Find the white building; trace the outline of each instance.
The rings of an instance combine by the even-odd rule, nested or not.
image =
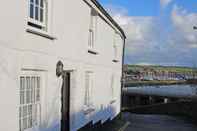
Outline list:
[[[101,6],[96,0],[4,0],[0,5],[0,15],[1,19],[0,24],[0,93],[0,131],[55,131],[66,130],[75,131],[89,123],[95,124],[99,121],[104,122],[108,119],[112,119],[120,113],[121,83],[123,52],[124,42],[126,37],[123,31]],[[61,71],[61,64],[65,65]]]

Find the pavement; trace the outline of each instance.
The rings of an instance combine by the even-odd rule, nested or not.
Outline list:
[[[163,115],[149,115],[133,114],[129,113],[125,112],[127,113],[122,113],[122,118],[116,119],[112,121],[108,122],[101,126],[97,126],[96,128],[89,130],[85,130],[88,131],[197,131],[197,124],[195,124],[190,120],[182,117],[178,117]]]

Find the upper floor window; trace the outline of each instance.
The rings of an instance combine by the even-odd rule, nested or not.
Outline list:
[[[113,49],[113,60],[114,62],[118,62],[118,52],[119,54],[118,49],[118,41],[119,37],[120,37],[118,33],[115,32],[114,38]]]
[[[115,43],[113,47],[114,49],[114,60],[117,60],[118,58],[118,48],[116,44]]]
[[[90,21],[89,36],[89,41],[88,45],[89,49],[94,49],[95,47],[96,34],[97,26],[97,22],[98,14],[95,9],[91,9],[91,17]]]
[[[47,4],[47,0],[27,0],[30,2],[28,3],[29,7],[28,9],[29,9],[28,25],[33,27],[39,29],[46,31],[47,31],[47,10],[48,6]]]

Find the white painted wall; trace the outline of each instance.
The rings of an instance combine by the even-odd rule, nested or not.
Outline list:
[[[114,30],[105,22],[100,17],[98,21],[98,34],[96,44],[96,50],[98,51],[98,55],[88,54],[88,33],[90,21],[90,7],[82,0],[57,0],[59,1],[49,0],[50,4],[50,18],[49,22],[50,34],[58,39],[52,40],[33,34],[26,32],[27,27],[27,15],[28,11],[27,4],[27,0],[18,1],[6,0],[0,6],[0,37],[0,102],[0,124],[0,131],[19,131],[19,78],[21,73],[25,73],[21,69],[33,69],[44,70],[40,72],[42,74],[45,84],[42,95],[42,122],[40,128],[32,130],[53,131],[58,131],[60,126],[61,92],[61,78],[57,78],[55,74],[56,63],[60,60],[64,63],[65,69],[74,71],[72,75],[71,90],[71,130],[74,131],[91,121],[96,122],[100,120],[104,121],[117,115],[120,111],[120,91],[121,85],[120,81],[121,77],[121,70],[123,41],[120,37],[118,41],[119,53],[119,62],[117,63],[112,62],[113,58],[113,48]],[[94,101],[96,111],[91,115],[85,116],[83,112],[84,105],[85,79],[85,71],[93,71],[95,75],[94,91]],[[110,105],[111,98],[110,94],[111,74],[116,73],[116,102]]]

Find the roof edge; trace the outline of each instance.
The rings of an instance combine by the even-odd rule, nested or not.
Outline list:
[[[109,16],[109,14],[97,0],[91,0],[91,2],[93,2],[100,11],[112,22],[112,25],[113,23],[122,34],[124,38],[125,39],[126,39],[126,35],[125,35],[124,31],[120,26],[111,16],[110,14]]]

